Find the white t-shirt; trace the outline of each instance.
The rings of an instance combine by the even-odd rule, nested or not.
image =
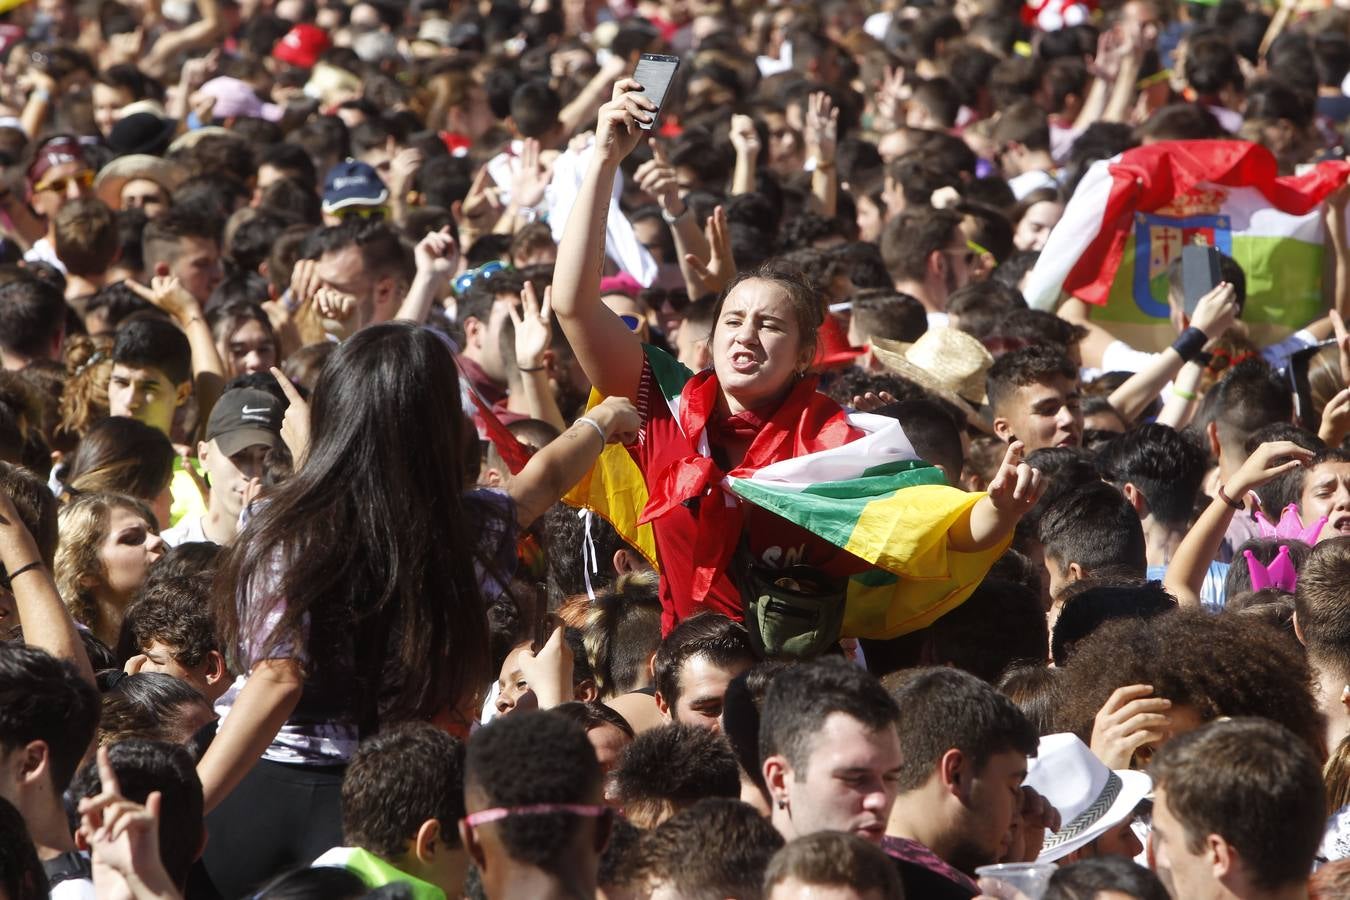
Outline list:
[[[1020,201],[1033,191],[1042,188],[1057,188],[1059,184],[1058,180],[1051,174],[1042,170],[1032,170],[1009,179],[1008,184],[1016,199]]]
[[[204,532],[204,516],[189,516],[183,518],[174,526],[161,532],[160,537],[168,547],[176,547],[183,543],[196,542],[213,542]]]
[[[51,243],[47,238],[43,237],[36,241],[24,255],[24,260],[28,262],[43,262],[53,266],[63,273],[67,272],[66,266],[59,260]]]

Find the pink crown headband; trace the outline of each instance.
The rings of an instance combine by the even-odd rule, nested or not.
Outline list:
[[[1261,532],[1260,536],[1265,539],[1298,540],[1310,546],[1315,544],[1320,533],[1329,520],[1326,516],[1322,516],[1310,525],[1304,526],[1295,503],[1291,503],[1283,510],[1278,525],[1272,524],[1262,511],[1257,511],[1255,515]]]
[[[1297,572],[1290,557],[1288,545],[1281,545],[1275,558],[1269,566],[1263,565],[1249,549],[1244,552],[1253,590],[1258,591],[1273,587],[1292,594],[1295,590],[1297,582]]]

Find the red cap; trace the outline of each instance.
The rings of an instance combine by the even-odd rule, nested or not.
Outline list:
[[[330,38],[324,30],[312,24],[303,23],[295,25],[274,47],[272,53],[275,59],[299,68],[310,69],[314,67],[320,57],[331,45]]]

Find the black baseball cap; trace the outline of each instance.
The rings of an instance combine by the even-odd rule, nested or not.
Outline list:
[[[272,448],[281,444],[280,431],[285,409],[285,403],[273,394],[260,390],[248,388],[235,388],[224,393],[213,408],[207,424],[206,439],[215,441],[220,450],[228,457],[251,446],[262,445]]]

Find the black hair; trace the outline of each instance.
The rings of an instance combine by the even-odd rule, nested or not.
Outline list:
[[[1076,644],[1088,636],[1105,622],[1120,618],[1148,618],[1177,609],[1177,602],[1157,581],[1139,585],[1095,585],[1075,594],[1064,602],[1051,639],[1051,653],[1056,666],[1061,667],[1067,664]]]
[[[532,80],[519,85],[511,95],[510,106],[511,118],[522,138],[542,138],[558,125],[562,102],[557,92],[545,80]]]
[[[927,664],[955,666],[993,684],[1012,665],[1044,661],[1049,641],[1041,593],[1027,586],[1004,578],[986,577],[976,588],[967,600],[918,633],[923,641],[921,657]]]
[[[9,900],[45,900],[49,895],[48,879],[23,817],[19,810],[7,800],[0,798],[0,889]]]
[[[113,363],[134,367],[155,369],[164,374],[175,387],[192,380],[192,364],[191,349],[187,338],[174,323],[158,316],[128,318],[117,330],[113,351]]]
[[[1121,856],[1101,856],[1081,860],[1058,867],[1051,877],[1043,900],[1079,900],[1090,897],[1097,897],[1106,892],[1125,894],[1133,900],[1168,900],[1169,896],[1163,884],[1153,872]]]
[[[407,322],[368,326],[338,346],[325,365],[311,399],[311,443],[305,465],[281,485],[249,525],[247,538],[226,549],[213,599],[221,643],[235,657],[241,636],[256,626],[240,613],[237,590],[248,590],[253,578],[279,556],[287,562],[276,586],[267,593],[288,598],[272,636],[254,651],[262,655],[287,642],[303,642],[314,674],[348,697],[354,719],[363,734],[375,732],[381,722],[424,718],[464,699],[488,677],[488,634],[475,558],[491,571],[496,548],[482,548],[474,528],[491,530],[496,513],[486,504],[465,500],[463,463],[468,422],[461,408],[459,378],[450,349],[438,334]],[[248,660],[231,659],[233,671],[247,671]],[[271,606],[260,602],[250,614],[266,615]]]
[[[1294,408],[1291,390],[1263,360],[1254,358],[1242,362],[1232,367],[1211,391],[1213,398],[1213,420],[1217,427],[1219,442],[1227,451],[1237,453],[1252,433],[1270,423],[1292,421]]]
[[[395,230],[385,222],[357,219],[324,229],[318,233],[316,240],[321,254],[337,253],[355,245],[360,251],[365,272],[371,277],[378,279],[390,275],[402,278],[406,282],[410,281],[415,270],[411,249],[404,244]]]
[[[1221,38],[1203,38],[1189,41],[1182,73],[1188,84],[1204,99],[1215,97],[1226,87],[1242,91],[1245,82],[1236,53],[1228,42]]]
[[[0,746],[7,754],[34,741],[43,741],[47,746],[53,791],[64,792],[95,735],[99,712],[99,700],[93,686],[83,679],[72,663],[58,659],[39,649],[8,643],[0,645]]]
[[[814,662],[800,664],[780,672],[773,678],[760,711],[759,753],[761,762],[775,755],[784,755],[799,780],[804,778],[817,735],[831,713],[842,713],[856,720],[869,730],[878,731],[895,726],[900,713],[895,703],[873,676],[849,662],[838,659],[822,659]]]
[[[655,687],[669,708],[674,711],[680,695],[681,677],[684,666],[693,657],[702,656],[715,665],[726,668],[742,663],[749,665],[755,661],[755,654],[749,635],[744,626],[719,613],[702,612],[682,621],[665,636],[657,650],[653,665]]]
[[[501,717],[474,733],[468,744],[465,767],[465,794],[468,808],[506,808],[543,803],[582,804],[598,802],[601,792],[601,773],[596,754],[583,728],[569,719],[546,712],[532,711]],[[563,866],[563,858],[572,852],[578,819],[566,812],[509,817],[489,826],[497,829],[505,849],[515,861],[553,871]]]
[[[761,896],[765,872],[771,858],[784,845],[784,839],[768,820],[751,807],[733,797],[704,799],[677,813],[644,836],[641,844],[642,870],[648,882],[658,881],[668,886],[677,897],[722,897],[757,898]]]
[[[133,315],[142,314],[159,315],[154,306],[135,293],[123,280],[102,286],[89,300],[85,308],[86,317],[100,309],[109,330],[115,331],[121,323]]]
[[[1022,387],[1058,377],[1062,377],[1077,382],[1078,370],[1061,349],[1045,344],[1033,344],[1001,355],[989,369],[986,378],[988,402],[995,415],[1012,400],[1015,391]]]
[[[203,792],[192,755],[185,747],[161,741],[130,739],[109,746],[106,751],[123,796],[134,803],[145,803],[151,793],[158,792],[161,796],[159,824],[159,852],[166,872],[177,887],[183,888],[205,841]],[[97,761],[91,761],[82,770],[71,790],[72,797],[85,798],[97,796],[102,790]]]
[[[203,695],[185,681],[161,672],[143,672],[119,678],[112,687],[103,694],[99,730],[99,744],[111,745],[131,738],[182,743],[189,739],[198,724],[190,715],[210,707]]]
[[[402,856],[424,822],[434,819],[440,823],[441,838],[451,847],[459,846],[458,823],[464,815],[464,743],[429,723],[405,723],[363,741],[349,764],[342,781],[343,842],[392,861]]]
[[[1166,425],[1150,423],[1132,429],[1109,443],[1097,457],[1104,477],[1123,491],[1126,484],[1133,484],[1145,497],[1150,512],[1161,523],[1172,528],[1184,528],[1189,524],[1208,466],[1205,452],[1185,436]]]
[[[257,273],[261,264],[267,261],[273,246],[289,224],[280,217],[264,212],[252,215],[240,222],[230,236],[225,252],[238,270]]]
[[[20,277],[0,287],[0,347],[7,352],[31,358],[45,357],[66,323],[66,305],[61,291],[48,283],[29,277]]]
[[[186,668],[194,668],[202,664],[210,652],[220,650],[208,601],[211,589],[210,576],[204,573],[160,578],[143,586],[137,600],[126,610],[118,656],[123,659],[144,651],[155,641],[164,644],[178,663]]]
[[[1035,757],[1039,740],[1036,730],[1012,701],[987,683],[968,673],[957,669],[939,667],[910,670],[897,674],[890,694],[902,720],[910,725],[899,730],[903,762],[899,775],[899,789],[903,794],[916,790],[928,781],[942,756],[951,749],[958,749],[969,759],[977,775],[993,755],[1011,750]]]
[[[283,873],[271,880],[253,895],[254,900],[358,900],[370,896],[370,890],[362,878],[346,868],[335,866],[306,866]]]
[[[730,745],[717,731],[692,725],[670,724],[644,731],[627,747],[611,776],[612,789],[631,815],[645,805],[666,803],[680,809],[706,797],[738,798],[740,794],[739,767]]]
[[[1081,486],[1060,498],[1045,512],[1039,522],[1038,535],[1047,559],[1064,571],[1074,562],[1087,574],[1110,567],[1124,567],[1142,574],[1146,568],[1146,548],[1141,524],[1137,514],[1119,491],[1111,485],[1100,482]]]

